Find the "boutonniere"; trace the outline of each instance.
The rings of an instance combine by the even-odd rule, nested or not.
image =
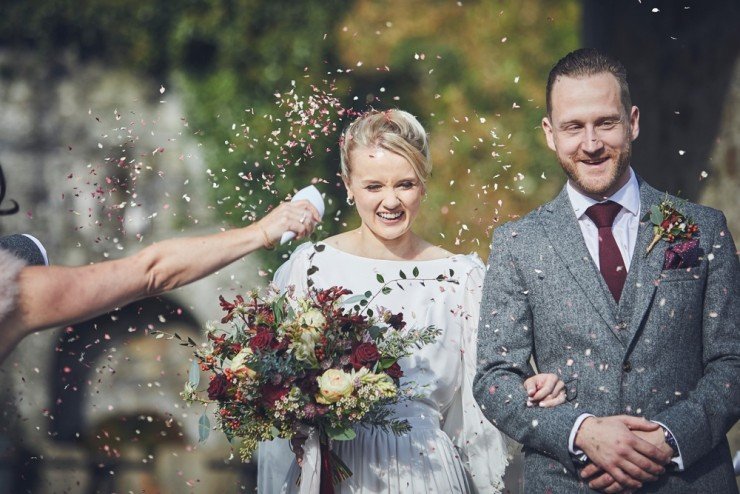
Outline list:
[[[666,194],[665,199],[658,205],[651,206],[650,211],[645,218],[650,220],[653,225],[654,236],[646,251],[646,256],[660,240],[664,240],[670,243],[680,239],[690,239],[698,235],[699,230],[698,225],[678,210]]]

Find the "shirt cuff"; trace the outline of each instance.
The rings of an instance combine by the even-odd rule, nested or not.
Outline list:
[[[579,456],[583,454],[583,450],[576,450],[574,443],[576,435],[582,423],[585,419],[590,417],[594,417],[594,414],[584,413],[579,416],[576,420],[572,429],[569,437],[568,448],[569,452],[574,455]]]
[[[679,444],[671,430],[663,423],[658,421],[651,421],[659,425],[669,433],[673,436],[675,443],[676,441],[676,446],[678,450],[678,456],[671,459],[671,462],[675,464],[677,468],[677,471],[684,471],[684,465]]]

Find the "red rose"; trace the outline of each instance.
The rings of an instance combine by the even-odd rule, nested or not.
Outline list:
[[[279,400],[288,394],[289,389],[281,386],[276,386],[271,384],[267,384],[262,387],[262,396],[261,400],[265,407],[270,408],[274,408],[275,402]]]
[[[249,343],[249,347],[255,352],[259,350],[263,350],[271,346],[273,339],[273,335],[268,331],[262,331],[257,333],[250,339]]]
[[[403,329],[407,325],[403,320],[403,313],[398,313],[389,316],[386,322],[390,326],[399,331]]]
[[[386,374],[392,378],[395,379],[400,379],[404,374],[398,363],[396,362],[386,369],[385,370]]]
[[[214,400],[219,400],[223,399],[227,397],[228,383],[226,377],[222,374],[214,374],[211,378],[207,391],[209,399]]]
[[[355,370],[357,370],[364,366],[369,367],[379,361],[380,355],[375,344],[371,343],[362,343],[355,348],[350,357],[350,362],[353,366]]]

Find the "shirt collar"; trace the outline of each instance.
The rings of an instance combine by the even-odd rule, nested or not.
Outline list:
[[[627,183],[611,196],[606,199],[617,203],[634,216],[638,216],[640,211],[640,198],[639,185],[635,174],[630,166],[630,177]],[[601,201],[597,201],[583,194],[574,188],[569,179],[566,185],[566,189],[569,199],[577,218],[581,218],[589,207]]]

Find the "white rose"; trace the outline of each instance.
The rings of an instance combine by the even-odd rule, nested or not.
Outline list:
[[[320,310],[313,308],[315,309],[310,309],[302,313],[298,318],[298,322],[303,325],[314,328],[320,328],[325,324],[326,320],[323,314]]]
[[[231,361],[230,370],[235,374],[244,373],[250,379],[256,377],[256,372],[245,365],[246,360],[253,354],[251,348],[247,347],[241,350]]]
[[[317,380],[319,387],[319,394],[316,398],[318,403],[325,404],[335,403],[343,397],[349,396],[353,392],[354,388],[352,376],[341,370],[335,369],[327,369]]]

